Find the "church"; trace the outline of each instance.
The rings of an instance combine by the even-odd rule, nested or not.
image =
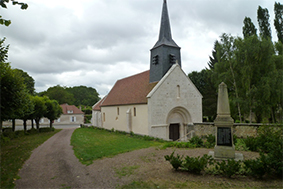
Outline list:
[[[166,0],[164,0],[162,11],[159,35],[159,39],[150,51],[150,70],[118,80],[108,94],[93,106],[92,117],[92,122],[93,126],[99,127],[111,130],[112,129],[128,132],[132,132],[136,134],[147,135],[160,138],[167,140],[187,140],[187,135],[190,124],[202,122],[202,95],[181,68],[181,49],[172,38],[170,23]]]

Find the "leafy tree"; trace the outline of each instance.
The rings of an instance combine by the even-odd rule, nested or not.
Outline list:
[[[217,47],[218,49],[219,42],[216,40],[214,44],[214,48],[212,52],[212,56],[209,56],[209,60],[210,59],[208,63],[209,69],[212,70],[214,69],[214,65],[218,62],[217,55]]]
[[[2,132],[2,121],[4,121],[10,119],[14,120],[24,115],[25,113],[29,108],[29,100],[28,93],[24,84],[23,78],[18,73],[18,71],[11,68],[10,64],[5,62],[7,60],[8,46],[5,47],[4,42],[4,38],[0,43],[0,52],[1,56],[0,67],[1,72],[0,79],[1,106],[0,113],[1,111],[0,120],[0,128]],[[13,121],[13,129],[15,129],[15,121]]]
[[[45,103],[46,102],[48,98],[46,97],[33,96],[32,99],[32,101],[34,105],[34,110],[32,116],[32,117],[35,121],[36,123],[36,127],[39,133],[39,125],[40,119],[44,117],[45,114],[46,116],[47,109]]]
[[[217,106],[217,90],[211,79],[211,70],[204,69],[200,72],[193,71],[188,75],[191,80],[195,85],[203,96],[202,105],[203,103],[203,115],[209,117],[209,121],[213,121],[215,119],[217,110],[216,108]]]
[[[243,30],[243,34],[244,38],[251,37],[249,36],[256,35],[257,31],[257,30],[251,19],[252,18],[246,17],[245,16]]]
[[[58,85],[57,86],[51,87],[45,92],[40,93],[40,96],[45,96],[49,97],[49,99],[57,100],[59,104],[63,104],[67,103],[69,104],[73,104],[75,99],[74,100],[74,95],[70,93],[66,90],[67,89]]]
[[[271,41],[272,36],[271,35],[271,29],[269,21],[269,16],[270,18],[268,11],[268,9],[264,9],[260,6],[259,5],[257,12],[257,17],[259,28],[260,34],[262,38],[269,38]]]
[[[60,117],[62,113],[62,109],[61,107],[56,100],[51,100],[47,98],[44,100],[46,100],[45,102],[46,108],[47,110],[45,115],[43,116],[49,119],[50,121],[50,128],[52,128],[52,125],[54,120],[59,118]]]
[[[277,32],[278,42],[279,40],[282,44],[283,42],[283,5],[279,3],[275,2],[274,9],[275,14],[274,25]]]
[[[22,6],[20,8],[23,10],[27,9],[28,7],[29,6],[25,3],[23,3],[13,0],[11,0],[12,4],[14,5],[18,5]],[[0,16],[0,24],[2,25],[9,26],[11,24],[11,20],[9,20],[3,19],[1,15]],[[5,4],[9,3],[9,0],[0,0],[0,5],[2,8],[6,8],[7,10],[7,5]]]
[[[74,100],[75,98],[74,105],[78,106],[80,105],[91,106],[100,100],[98,92],[94,88],[90,87],[82,86],[78,86],[74,87],[68,88],[65,90],[74,95]]]
[[[25,86],[26,84],[26,88],[28,92],[30,95],[34,95],[35,93],[35,87],[34,89],[35,82],[33,78],[27,73],[22,70],[18,69],[15,69],[18,73],[23,79],[24,81]]]
[[[9,45],[5,46],[4,43],[6,38],[4,38],[0,40],[0,62],[6,62],[8,58],[8,55]]]

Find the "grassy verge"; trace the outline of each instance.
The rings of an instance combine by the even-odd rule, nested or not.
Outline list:
[[[1,148],[0,152],[1,160],[0,170],[1,174],[1,188],[14,188],[14,181],[18,179],[19,179],[18,172],[21,168],[26,160],[30,157],[31,154],[33,149],[34,149],[40,145],[56,133],[60,131],[61,130],[55,130],[55,132],[37,133],[36,134],[24,135],[1,144]]]
[[[129,134],[123,134],[115,132],[111,132],[106,130],[102,130],[94,128],[81,128],[75,130],[72,136],[71,141],[71,145],[73,146],[74,152],[77,158],[84,164],[90,165],[94,160],[105,157],[110,157],[122,153],[144,148],[148,148],[148,147],[161,145],[161,142],[146,140],[142,138],[132,136]]]

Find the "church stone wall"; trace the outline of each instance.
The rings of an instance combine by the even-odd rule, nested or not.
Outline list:
[[[102,126],[103,128],[111,130],[113,127],[115,130],[138,133],[136,134],[148,135],[147,106],[146,104],[141,105],[137,104],[133,104],[135,105],[131,105],[113,106],[101,107],[101,116]]]
[[[167,119],[169,114],[172,109],[180,107],[184,109],[189,112],[190,116],[188,123],[185,124],[202,121],[202,97],[194,85],[184,73],[179,66],[175,64],[159,82],[148,96],[149,122],[150,135],[162,138],[169,139],[169,123],[167,123]],[[186,130],[181,128],[180,131],[184,131]],[[186,133],[180,133],[181,136]]]

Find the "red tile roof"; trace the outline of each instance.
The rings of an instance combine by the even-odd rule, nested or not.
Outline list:
[[[102,110],[101,109],[100,106],[102,105],[104,101],[107,96],[106,96],[100,100],[94,105],[92,109],[98,111]]]
[[[149,70],[123,79],[117,81],[103,102],[100,106],[111,106],[118,105],[139,104],[147,104],[147,99],[146,97],[148,94],[154,87],[157,83],[157,82],[153,83],[149,83]]]
[[[60,105],[63,111],[63,114],[84,114],[84,112],[83,112],[74,105],[73,105],[64,104]],[[69,111],[70,113],[67,112]]]

